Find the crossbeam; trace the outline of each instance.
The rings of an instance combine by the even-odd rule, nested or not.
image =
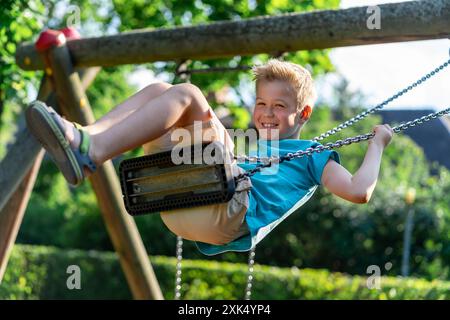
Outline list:
[[[279,52],[287,52],[348,46],[433,39],[450,37],[450,0],[423,0],[379,5],[381,22],[381,29],[368,29],[367,22],[371,14],[367,12],[367,6],[336,10],[327,10],[302,13],[292,13],[274,16],[260,17],[245,20],[217,22],[203,25],[152,30],[146,29],[106,36],[68,41],[67,45],[76,67],[103,66],[111,66],[127,64],[135,64],[158,61],[178,61],[182,59],[200,59],[228,57],[238,55],[251,55],[263,53],[275,54]],[[44,68],[44,63],[32,44],[25,44],[18,48],[16,55],[16,63],[25,70],[36,70]]]

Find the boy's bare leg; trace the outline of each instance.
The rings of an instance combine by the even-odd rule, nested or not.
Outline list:
[[[91,137],[91,146],[89,154],[95,163],[99,165],[109,159],[126,151],[133,149],[159,137],[165,133],[174,126],[185,126],[192,123],[196,120],[201,121],[207,120],[211,118],[210,107],[200,89],[190,84],[179,84],[170,87],[162,94],[137,108],[119,121],[112,120],[104,122],[103,130],[96,132],[90,132],[89,127],[85,127],[88,131]],[[116,123],[108,128],[107,124]],[[75,143],[71,140],[71,144]]]
[[[150,85],[144,88],[117,106],[99,119],[93,124],[86,126],[86,129],[92,134],[96,134],[103,131],[121,121],[132,113],[139,108],[151,100],[157,97],[163,93],[173,85],[163,82],[159,82]]]
[[[143,105],[163,93],[173,85],[163,82],[158,82],[150,85],[144,88],[117,106],[99,119],[93,124],[83,127],[91,134],[96,134],[103,131],[121,121]],[[80,136],[78,132],[72,124],[64,118],[61,118],[65,128],[65,135],[74,147],[78,146],[80,141]]]

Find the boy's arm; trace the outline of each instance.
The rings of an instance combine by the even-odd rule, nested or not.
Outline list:
[[[374,127],[375,136],[369,142],[368,149],[362,164],[353,176],[342,166],[333,160],[329,160],[324,169],[322,174],[321,183],[332,193],[346,200],[356,203],[367,203],[370,199],[375,188],[379,172],[382,154],[384,149],[389,143],[394,132],[388,124]]]

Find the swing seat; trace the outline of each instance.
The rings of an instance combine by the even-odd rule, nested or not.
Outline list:
[[[231,199],[235,191],[235,182],[231,167],[231,155],[224,151],[223,144],[215,142],[193,145],[168,151],[125,160],[119,164],[119,174],[125,208],[131,216],[157,212],[226,202]],[[180,158],[188,160],[176,165],[173,161],[173,154],[177,154]]]

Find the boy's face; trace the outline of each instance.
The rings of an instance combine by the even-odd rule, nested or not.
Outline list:
[[[294,91],[288,82],[279,80],[272,81],[260,81],[257,86],[256,91],[256,102],[253,114],[253,121],[262,139],[268,140],[279,139],[297,139],[300,128],[300,112],[297,111],[297,100]]]

